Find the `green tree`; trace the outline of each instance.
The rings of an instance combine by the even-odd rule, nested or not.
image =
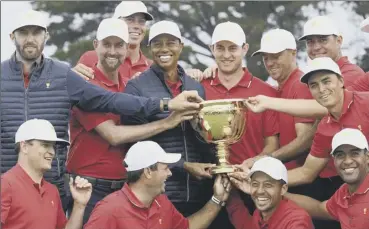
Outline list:
[[[264,31],[273,28],[283,28],[290,31],[297,37],[302,34],[302,30],[303,22],[307,20],[303,15],[304,6],[311,6],[318,8],[318,2],[290,1],[283,2],[279,1],[259,2],[249,1],[251,2],[213,2],[209,1],[199,2],[190,2],[186,1],[172,2],[158,2],[150,1],[145,3],[150,11],[154,15],[155,21],[164,20],[170,20],[177,22],[182,32],[182,36],[186,38],[189,43],[195,44],[199,49],[194,49],[187,45],[182,54],[181,59],[193,68],[206,69],[206,59],[212,57],[208,47],[213,29],[218,23],[226,21],[232,21],[241,25],[245,32],[247,37],[247,42],[250,46],[246,59],[248,67],[253,74],[263,79],[268,76],[259,57],[255,57],[251,58],[251,53],[255,51],[259,48],[260,39]],[[44,11],[50,13],[50,16],[60,16],[64,19],[51,23],[49,29],[51,37],[47,44],[58,47],[53,57],[75,64],[83,53],[87,50],[93,49],[92,44],[99,22],[104,18],[112,16],[115,8],[119,2],[111,1],[91,2],[81,2],[38,1],[32,3],[35,9]],[[147,55],[147,39],[145,39],[142,46]],[[305,47],[299,42],[299,49],[304,50]],[[325,2],[319,5],[323,12]],[[79,20],[79,24],[76,24],[79,18],[84,20]]]

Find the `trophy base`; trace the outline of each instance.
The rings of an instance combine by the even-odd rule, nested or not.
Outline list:
[[[215,174],[230,173],[235,172],[235,169],[230,165],[219,165],[221,166],[216,166],[212,168],[210,172],[213,176]]]

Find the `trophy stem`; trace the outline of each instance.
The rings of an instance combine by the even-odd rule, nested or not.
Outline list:
[[[224,166],[228,165],[228,160],[227,160],[229,153],[228,146],[229,145],[224,142],[221,142],[216,145],[217,150],[217,156],[219,163],[220,166]]]
[[[214,174],[225,173],[234,172],[233,166],[229,164],[228,161],[229,150],[228,149],[229,145],[226,143],[224,142],[220,142],[216,144],[217,151],[216,155],[218,159],[219,163],[216,167],[212,168],[212,169],[211,173]]]

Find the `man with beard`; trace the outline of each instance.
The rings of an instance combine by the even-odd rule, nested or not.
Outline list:
[[[235,182],[234,178],[231,178],[231,181],[244,192],[249,193],[257,208],[252,217],[240,199],[231,197],[238,194],[232,190],[230,199],[227,204],[227,209],[229,213],[229,216],[236,229],[314,229],[311,218],[305,210],[298,206],[290,200],[284,198],[288,189],[287,169],[282,162],[277,159],[270,157],[265,157],[255,162],[247,178],[251,180],[249,185],[246,181],[241,181]]]
[[[312,217],[320,218],[328,220],[336,220],[340,222],[342,229],[360,229],[369,228],[369,222],[368,218],[369,212],[369,165],[368,140],[361,131],[356,129],[346,128],[337,133],[332,140],[332,149],[331,154],[334,160],[335,167],[340,177],[344,180],[345,184],[340,187],[330,199],[322,202],[305,196],[287,193],[286,197],[295,202],[300,206],[307,210]]]
[[[369,92],[369,72],[365,73],[357,66],[348,62],[347,57],[343,57],[339,48],[342,42],[342,36],[340,36],[338,30],[329,18],[320,16],[306,23],[304,29],[304,35],[301,39],[306,40],[309,57],[314,59],[321,51],[323,56],[327,55],[337,62],[344,78],[345,88],[352,91],[358,91]],[[321,118],[328,114],[328,110],[314,100],[299,99],[295,100],[266,97],[262,95],[256,96],[248,99],[249,108],[254,112],[262,112],[268,109],[286,113],[295,116]],[[365,19],[361,24],[360,27],[363,32],[369,33],[369,19]],[[310,35],[308,34],[323,34],[322,36]],[[320,25],[319,21],[324,21]],[[210,73],[205,75],[209,76]]]
[[[121,126],[119,115],[108,113],[97,113],[85,112],[75,106],[72,110],[72,116],[70,122],[71,141],[72,145],[69,152],[67,163],[67,178],[77,175],[90,181],[93,185],[93,192],[85,211],[83,223],[86,223],[95,204],[107,195],[122,188],[126,177],[126,172],[122,162],[124,158],[125,147],[121,144],[137,141],[157,134],[165,130],[175,127],[180,123],[182,119],[190,119],[194,111],[188,111],[184,113],[190,116],[184,116],[175,112],[166,119],[161,120],[147,124],[136,126]],[[109,18],[102,21],[97,30],[96,38],[93,42],[98,58],[98,62],[94,68],[95,77],[91,82],[107,90],[114,92],[119,92],[124,85],[122,76],[119,74],[118,69],[124,59],[127,51],[128,36],[128,28],[124,21],[114,18]],[[69,206],[69,212],[73,209],[71,200]]]
[[[69,145],[68,141],[58,138],[54,128],[51,123],[46,120],[38,119],[33,119],[25,122],[19,127],[15,135],[15,150],[19,155],[17,164],[7,172],[1,175],[1,228],[6,229],[32,228],[78,229],[82,228],[82,220],[84,211],[87,203],[91,195],[92,189],[91,184],[85,179],[78,177],[69,179],[69,185],[75,204],[68,222],[64,213],[58,191],[55,186],[44,180],[43,176],[46,171],[51,169],[52,160],[55,155],[55,151],[54,147],[56,142],[63,144]]]
[[[16,164],[17,156],[14,150],[14,134],[18,127],[26,120],[33,118],[41,118],[50,121],[55,127],[59,138],[69,139],[68,128],[68,123],[70,115],[70,108],[75,105],[87,111],[112,112],[112,113],[133,115],[138,113],[155,114],[167,109],[175,110],[198,109],[200,104],[186,100],[202,101],[196,92],[187,92],[170,101],[166,101],[156,98],[141,98],[121,93],[113,93],[85,81],[79,76],[66,64],[46,57],[42,54],[44,46],[48,36],[47,27],[47,21],[40,12],[31,10],[16,16],[16,20],[11,31],[10,37],[16,46],[16,50],[11,58],[1,63],[0,93],[1,141],[1,172],[4,173]],[[45,179],[56,185],[62,198],[64,207],[66,206],[66,202],[63,177],[65,170],[64,164],[67,153],[67,147],[56,143],[56,157],[49,172],[45,173]]]
[[[182,122],[181,124],[172,129],[165,131],[148,139],[155,141],[168,153],[182,153],[182,159],[175,166],[172,170],[174,175],[167,182],[167,191],[166,193],[177,209],[185,216],[191,215],[203,206],[203,202],[207,201],[207,195],[210,195],[210,180],[211,176],[208,169],[214,165],[206,162],[210,162],[210,149],[207,144],[200,142],[196,137],[196,135],[189,122]],[[196,90],[203,99],[204,97],[204,90],[201,84],[189,77],[178,63],[179,56],[183,48],[183,40],[178,26],[174,22],[168,21],[160,21],[151,26],[149,37],[149,44],[154,63],[147,71],[143,72],[140,76],[129,81],[126,87],[125,92],[130,94],[147,97],[157,96],[164,99],[164,101],[174,97],[183,91],[188,90]],[[130,125],[146,124],[166,118],[168,114],[163,113],[156,115],[147,115],[123,116],[123,124]],[[209,180],[202,180],[206,178]]]
[[[228,178],[218,175],[213,186],[213,195],[200,210],[186,218],[182,215],[168,199],[164,194],[166,187],[166,181],[172,174],[169,167],[179,161],[182,155],[179,153],[166,153],[156,142],[148,141],[143,141],[135,144],[128,150],[127,155],[124,161],[127,167],[127,182],[121,190],[109,195],[97,204],[85,228],[86,229],[155,229],[163,228],[168,229],[203,229],[207,228],[225,204],[228,198],[231,186]]]
[[[125,86],[129,79],[137,76],[149,68],[153,61],[145,57],[140,48],[143,40],[148,29],[146,23],[153,20],[153,16],[147,11],[147,8],[143,2],[139,1],[122,1],[115,9],[113,17],[123,20],[127,23],[129,30],[129,42],[127,56],[119,68],[119,73],[123,76]],[[96,52],[93,50],[84,53],[80,58],[77,65],[75,66],[74,70],[86,79],[94,78],[93,66],[97,63],[98,59]],[[203,73],[197,69],[189,69],[185,72],[192,77],[199,77]]]
[[[320,178],[319,182],[321,188],[317,199],[321,201],[325,200],[331,197],[336,190],[341,186],[342,180],[337,174],[337,172],[330,157],[332,137],[343,128],[352,128],[361,130],[365,136],[369,139],[369,92],[357,92],[349,91],[344,88],[344,83],[343,76],[337,64],[331,58],[325,57],[320,57],[313,60],[309,65],[306,73],[302,77],[300,81],[307,84],[314,99],[321,105],[327,109],[329,113],[320,122],[314,137],[312,146],[309,154],[303,166],[289,171],[288,177],[290,186],[295,186],[313,182],[319,174]],[[335,225],[331,222],[327,228],[339,228],[339,225]],[[247,171],[248,167],[242,167],[243,171]]]

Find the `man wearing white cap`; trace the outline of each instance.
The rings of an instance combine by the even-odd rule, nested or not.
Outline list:
[[[206,193],[211,194],[211,177],[209,169],[213,164],[208,163],[213,156],[210,152],[210,147],[206,144],[199,141],[189,122],[185,121],[174,128],[163,132],[148,139],[156,141],[167,152],[171,153],[182,152],[182,159],[173,169],[173,176],[169,179],[167,184],[169,187],[166,194],[176,207],[183,215],[187,216],[195,212],[203,206],[203,202],[207,201]],[[178,25],[171,21],[161,21],[152,25],[149,34],[149,50],[153,58],[154,63],[147,71],[143,72],[140,76],[129,81],[124,92],[138,96],[151,97],[161,97],[165,101],[176,96],[183,91],[190,90],[196,90],[203,99],[205,97],[204,88],[196,81],[187,75],[184,70],[178,63],[179,58],[183,48],[183,40]],[[148,115],[122,116],[123,124],[132,125],[144,124],[163,119],[169,115],[167,112],[162,114],[147,116]],[[209,180],[198,181],[206,177]]]
[[[123,56],[124,61],[119,67],[119,72],[124,80],[124,85],[131,77],[148,69],[152,63],[152,61],[146,57],[145,57],[140,48],[147,30],[147,21],[152,21],[153,17],[147,10],[147,8],[142,1],[121,1],[115,9],[113,17],[114,18],[120,19],[127,23],[129,35],[128,48],[127,55]],[[77,65],[74,70],[83,75],[92,79],[96,73],[93,68],[99,60],[96,52],[93,50],[84,53],[80,58]]]
[[[124,161],[127,167],[128,178],[127,182],[121,190],[109,195],[97,204],[88,222],[85,227],[85,229],[107,228],[112,229],[145,229],[149,228],[192,229],[206,229],[225,204],[228,198],[231,186],[228,178],[223,178],[219,175],[216,179],[213,189],[214,193],[212,197],[201,210],[186,218],[180,213],[164,194],[166,187],[166,181],[172,174],[169,166],[175,164],[181,159],[182,155],[175,153],[166,153],[156,142],[148,141],[144,141],[134,144],[128,151]]]
[[[335,22],[327,16],[318,16],[309,20],[305,23],[304,28],[303,36],[298,39],[306,41],[307,52],[310,59],[314,59],[318,57],[328,57],[335,61],[339,67],[342,74],[344,78],[344,83],[345,87],[351,87],[355,82],[357,80],[364,76],[364,71],[358,66],[349,62],[347,57],[342,55],[341,47],[343,42],[343,38]]]
[[[294,36],[288,31],[281,29],[274,29],[265,33],[261,40],[260,49],[251,55],[254,56],[259,54],[261,55],[266,69],[273,79],[278,82],[278,97],[288,99],[312,99],[311,93],[306,85],[300,82],[300,79],[303,73],[297,66],[296,55],[296,42]],[[290,169],[298,167],[302,165],[308,152],[307,151],[311,144],[311,141],[306,144],[307,147],[303,147],[301,140],[309,131],[312,127],[314,120],[296,117],[283,113],[279,113],[278,116],[279,125],[281,126],[279,136],[279,144],[281,148],[273,152],[268,152],[270,155],[283,161],[289,161],[286,165],[287,169]],[[297,151],[291,151],[290,145],[295,143],[300,141]],[[300,190],[294,190],[299,192],[306,191],[307,187],[301,187]],[[291,159],[297,159],[291,161]]]
[[[308,21],[304,27],[304,35],[299,40],[306,40],[309,57],[313,60],[315,57],[328,56],[337,62],[345,82],[345,86],[348,90],[357,91],[369,91],[369,73],[364,73],[361,68],[348,62],[347,57],[343,57],[341,53],[340,47],[342,43],[342,38],[334,22],[326,16],[318,16]],[[270,109],[296,116],[303,117],[312,117],[323,118],[327,113],[327,109],[321,106],[315,100],[291,100],[274,98],[270,98],[263,96],[256,96],[249,99],[250,108],[255,112],[262,112],[267,109]],[[363,32],[369,32],[369,18],[368,18],[362,22],[360,26]]]
[[[268,96],[277,96],[276,90],[250,73],[247,68],[242,68],[242,61],[246,54],[249,46],[246,40],[246,36],[241,26],[233,22],[225,22],[217,25],[213,31],[211,45],[209,46],[218,67],[214,78],[210,78],[206,79],[201,82],[205,89],[207,100],[241,98],[246,98],[261,93]],[[279,126],[277,113],[273,111],[267,111],[261,114],[247,113],[247,121],[244,134],[239,142],[232,145],[230,149],[229,163],[234,164],[240,164],[246,159],[272,152],[278,149],[278,140]],[[254,205],[251,199],[247,196],[243,196],[250,211],[253,211]]]
[[[122,188],[126,177],[126,172],[122,162],[124,158],[125,148],[122,144],[139,140],[146,138],[178,125],[183,118],[191,118],[176,112],[172,113],[168,118],[147,124],[136,126],[124,126],[120,125],[120,116],[107,113],[97,113],[85,112],[75,106],[72,110],[72,116],[70,122],[71,141],[72,145],[70,148],[66,167],[68,172],[67,177],[78,175],[90,181],[93,186],[92,196],[87,206],[84,216],[84,223],[86,223],[93,208],[97,202],[107,195]],[[93,42],[98,58],[98,64],[93,68],[95,72],[95,77],[91,82],[107,90],[114,92],[120,92],[120,88],[124,86],[123,78],[119,73],[118,69],[124,59],[129,40],[128,29],[126,23],[122,20],[115,18],[103,19],[98,28],[96,38]],[[183,114],[189,114],[194,113],[194,111],[187,111]],[[72,209],[71,203],[68,210]]]
[[[51,169],[51,164],[55,154],[54,146],[57,142],[68,145],[68,141],[58,138],[54,128],[51,123],[46,120],[40,119],[32,119],[23,123],[18,129],[15,135],[16,150],[19,155],[17,164],[5,173],[1,175],[1,228],[5,229],[20,228],[53,228],[78,229],[82,228],[82,219],[86,205],[91,195],[92,189],[91,184],[85,179],[78,177],[69,179],[69,185],[74,201],[74,207],[68,222],[63,211],[61,200],[57,188],[45,180],[44,181],[43,175],[46,171]]]
[[[1,76],[0,81],[1,89],[0,104],[1,108],[0,113],[2,122],[0,128],[2,132],[1,136],[2,150],[1,171],[5,172],[16,164],[17,156],[14,152],[14,142],[13,138],[15,131],[23,121],[32,118],[41,118],[49,120],[55,126],[59,138],[69,139],[68,124],[70,109],[75,105],[88,111],[112,112],[118,114],[134,114],[142,112],[149,114],[160,113],[164,108],[164,102],[157,98],[141,98],[121,93],[113,93],[85,81],[66,64],[56,60],[44,57],[43,52],[44,45],[48,37],[47,26],[47,19],[39,12],[31,10],[15,16],[16,21],[11,31],[10,37],[15,44],[16,50],[10,59],[1,62]],[[52,164],[52,169],[45,175],[45,179],[58,186],[60,194],[64,196],[64,187],[63,175],[65,171],[64,163],[67,153],[67,147],[56,145],[56,159]],[[195,95],[197,101],[201,101],[196,92],[186,92],[174,100],[165,102],[167,108],[173,110],[186,110],[185,106],[190,105],[197,109],[199,104],[186,101]]]
[[[127,55],[119,68],[119,73],[123,76],[125,85],[129,79],[137,76],[148,69],[152,65],[153,61],[144,56],[140,48],[143,40],[148,29],[146,23],[153,20],[153,16],[147,11],[147,8],[142,1],[122,1],[115,9],[113,17],[123,20],[127,23],[129,30],[129,42]],[[93,79],[95,73],[93,69],[98,60],[97,56],[95,51],[86,51],[80,58],[77,65],[74,70],[86,79],[91,78]],[[201,71],[196,69],[189,69],[185,71],[192,77],[197,77],[203,74]]]
[[[329,199],[322,202],[305,196],[286,193],[286,197],[294,201],[309,212],[312,217],[339,221],[342,229],[360,229],[369,228],[369,222],[368,218],[369,210],[369,166],[368,139],[360,130],[356,129],[346,128],[337,133],[332,140],[332,147],[331,156],[333,157],[336,170],[345,183]]]
[[[252,217],[247,209],[238,198],[231,198],[234,195],[238,195],[232,190],[230,199],[227,204],[227,209],[229,213],[229,216],[236,229],[246,229],[250,228],[255,229],[261,229],[265,228],[272,229],[313,229],[314,227],[311,218],[306,211],[291,201],[284,198],[288,188],[287,169],[280,160],[270,157],[264,157],[255,162],[250,172],[247,177],[250,181],[235,179],[230,173],[231,181],[232,183],[243,191],[250,194],[257,208]]]
[[[339,67],[331,58],[325,57],[319,57],[310,62],[306,73],[302,76],[301,81],[309,86],[310,91],[315,100],[322,106],[328,110],[328,114],[320,122],[317,129],[310,152],[303,166],[289,171],[290,186],[294,186],[303,184],[310,183],[320,174],[320,184],[322,188],[317,199],[321,200],[325,200],[331,196],[340,186],[343,183],[334,167],[333,162],[330,158],[331,147],[330,143],[335,134],[345,127],[350,127],[361,130],[365,136],[369,139],[369,93],[365,92],[354,92],[344,89],[343,75],[340,71]],[[332,222],[328,226],[335,228]]]

